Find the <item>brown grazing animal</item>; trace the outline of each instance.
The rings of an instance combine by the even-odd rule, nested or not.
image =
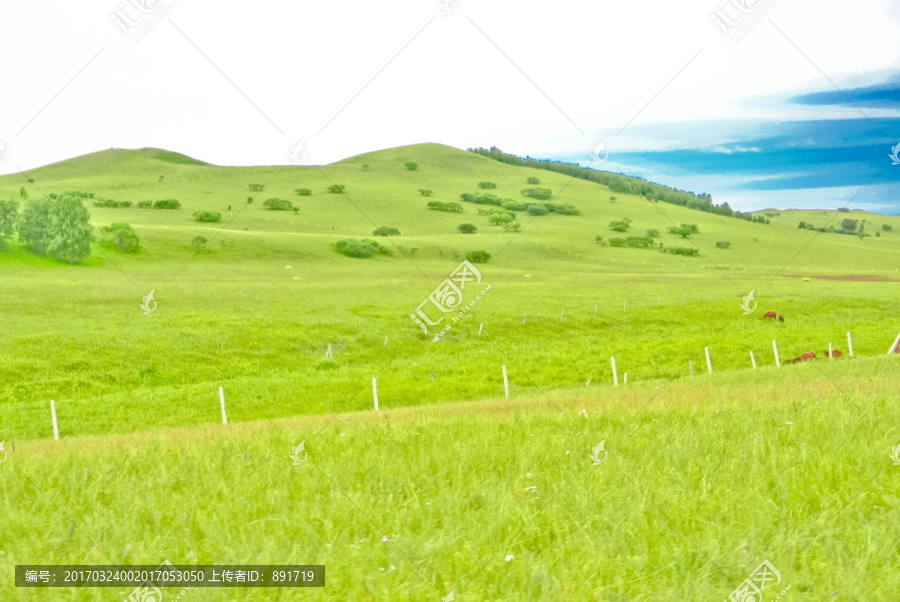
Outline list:
[[[774,311],[770,311],[765,314],[764,313],[763,319],[769,318],[774,319],[776,319],[777,315],[778,314]]]
[[[783,323],[784,321],[784,317],[783,315],[779,315],[778,318],[779,321]]]
[[[824,352],[825,357],[832,357],[834,358],[843,356],[841,350],[835,349],[831,352],[830,356],[828,351]]]

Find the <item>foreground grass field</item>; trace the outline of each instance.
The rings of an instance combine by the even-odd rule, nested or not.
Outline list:
[[[312,417],[20,444],[0,468],[0,506],[5,530],[0,570],[8,576],[16,563],[253,563],[311,563],[327,565],[325,590],[241,590],[239,599],[394,600],[439,600],[453,589],[458,600],[722,600],[765,559],[781,572],[788,600],[894,600],[900,588],[897,560],[900,467],[893,466],[888,452],[898,443],[897,358],[879,358],[788,370],[770,368],[699,377],[690,382],[653,382],[617,389],[565,391],[502,402],[496,400],[324,417]],[[127,590],[56,590],[53,599],[125,599]],[[0,584],[3,599],[47,599],[38,590],[14,590],[6,578]],[[207,589],[186,593],[191,599],[236,600],[234,591]],[[302,440],[310,457],[293,467],[288,453]],[[604,439],[608,458],[598,466],[590,460],[591,449]]]
[[[853,211],[766,211],[770,224],[751,223],[612,192],[604,186],[541,170],[515,167],[436,144],[374,152],[322,167],[221,168],[155,149],[106,151],[0,179],[0,197],[80,190],[122,202],[178,198],[181,210],[89,207],[95,227],[127,221],[141,237],[141,251],[129,256],[99,245],[82,265],[63,265],[29,253],[14,241],[0,256],[0,437],[9,456],[0,466],[0,572],[24,563],[325,564],[325,590],[189,591],[190,599],[440,600],[453,590],[457,600],[722,600],[765,559],[780,569],[787,600],[896,600],[899,472],[887,454],[900,443],[896,395],[899,355],[885,356],[900,328],[896,310],[900,279],[900,219]],[[478,269],[488,291],[438,343],[423,334],[410,315],[473,249],[492,254]],[[504,232],[467,202],[462,213],[429,211],[428,200],[457,201],[485,180],[498,184],[492,193],[520,201],[531,177],[554,192],[554,202],[574,204],[581,215],[520,216],[522,232]],[[358,260],[338,254],[333,245],[343,238],[366,238],[379,226],[397,227],[402,235],[381,240],[394,254]],[[124,599],[125,590],[14,590],[11,578],[0,581],[3,599]],[[657,229],[664,245],[699,249],[698,257],[598,245],[594,238],[642,234]],[[803,231],[796,224],[835,225],[847,217],[861,221],[871,238]],[[845,357],[775,368],[773,340],[783,360],[834,345]],[[298,212],[267,211],[261,204],[268,198],[290,199]],[[222,212],[222,223],[201,224],[191,219],[195,210]],[[310,460],[293,467],[288,454],[303,440]],[[682,223],[698,225],[688,241],[666,230]],[[52,441],[49,400],[58,410],[60,441]],[[595,466],[588,455],[603,440],[608,458]],[[610,231],[610,220],[632,219],[627,235]],[[222,426],[217,392],[224,387],[229,424]],[[455,228],[462,222],[477,224],[479,234],[461,235]],[[152,289],[157,306],[146,315],[140,304]],[[740,303],[753,290],[756,307],[747,315]],[[380,412],[373,412],[372,378],[377,378]],[[615,356],[621,386],[614,387],[609,357]],[[761,319],[771,309],[785,316],[784,322]],[[325,192],[334,182],[347,186],[344,195]],[[707,374],[704,347],[709,349],[714,374]],[[504,395],[503,366],[509,377],[510,399]]]

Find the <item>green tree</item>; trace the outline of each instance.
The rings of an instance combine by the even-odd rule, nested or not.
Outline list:
[[[93,238],[93,228],[90,223],[90,213],[79,198],[69,195],[63,195],[50,206],[49,217],[48,237],[46,247],[47,255],[64,262],[72,264],[78,263],[90,254],[90,249]]]
[[[515,216],[513,213],[506,211],[495,211],[488,216],[488,221],[490,225],[499,225],[511,223],[515,220]]]
[[[126,223],[113,223],[109,226],[105,226],[100,229],[101,238],[101,242],[108,246],[118,248],[120,252],[127,253],[136,253],[139,249],[139,237],[131,226]]]
[[[265,185],[257,183],[250,183],[252,184],[248,184],[249,190],[253,192],[260,192],[264,190]]]
[[[668,229],[670,233],[678,235],[684,238],[690,237],[693,232],[690,228],[683,224],[679,227],[671,226]]]
[[[331,193],[340,193],[344,192],[345,188],[345,186],[340,184],[333,184],[327,188],[327,191]]]
[[[843,219],[841,223],[841,228],[849,232],[855,232],[858,224],[858,220],[854,219]]]
[[[297,195],[304,196],[308,196],[312,195],[312,190],[308,188],[299,188],[294,191]]]
[[[615,231],[620,232],[625,232],[629,229],[631,222],[630,218],[625,217],[621,220],[611,221],[609,224],[609,228]]]
[[[364,171],[368,171],[369,169],[369,165],[367,164],[363,164],[362,167]]]
[[[414,171],[418,169],[418,167],[417,163],[413,162],[405,162],[405,167],[407,170]]]
[[[883,224],[882,226],[882,230],[888,232],[892,231],[892,225],[887,224]]]
[[[460,233],[465,234],[477,233],[477,228],[475,225],[468,223],[463,223],[458,225],[457,229]]]
[[[43,255],[46,251],[50,235],[50,219],[51,201],[47,199],[36,199],[26,203],[22,212],[19,217],[17,226],[20,240],[22,240],[27,248],[36,254]]]
[[[193,238],[191,242],[191,246],[198,252],[202,250],[206,245],[208,241],[205,237],[197,235]]]
[[[16,226],[16,222],[18,218],[18,201],[10,199],[8,200],[0,200],[0,250],[6,249],[6,239],[11,238],[15,231]]]
[[[433,191],[425,189],[418,189],[420,195],[427,197],[429,197],[432,195]]]
[[[539,179],[535,177],[530,177],[527,179],[527,183],[532,185],[536,185],[540,184],[540,179]]]

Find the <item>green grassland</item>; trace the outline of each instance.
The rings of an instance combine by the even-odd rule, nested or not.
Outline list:
[[[88,207],[95,227],[127,221],[141,237],[141,252],[131,256],[100,246],[79,266],[35,256],[14,242],[0,254],[0,439],[17,448],[0,467],[1,570],[8,574],[15,563],[325,563],[327,589],[300,593],[327,600],[437,600],[456,587],[458,600],[720,600],[767,557],[793,586],[785,600],[891,600],[896,593],[898,474],[886,454],[896,444],[898,358],[884,356],[900,329],[896,308],[900,279],[900,219],[861,212],[770,210],[769,226],[654,202],[546,170],[518,167],[440,145],[426,144],[374,152],[324,166],[218,167],[158,149],[104,151],[0,179],[0,198],[81,190],[119,201],[179,199],[182,210]],[[408,317],[473,249],[493,255],[479,270],[490,291],[436,344]],[[531,176],[581,215],[519,216],[522,232],[504,232],[466,202],[462,214],[427,210],[428,200],[457,201],[484,180],[498,183],[490,193],[520,201]],[[341,238],[369,238],[377,226],[396,226],[403,235],[381,240],[394,254],[354,260],[334,251]],[[639,236],[656,228],[666,246],[697,247],[698,257],[597,245],[594,237]],[[783,359],[835,345],[846,357],[774,368],[773,339]],[[864,221],[869,238],[800,230],[797,222],[836,226],[847,217]],[[111,590],[53,590],[62,599],[113,599]],[[312,461],[292,468],[287,453],[304,439]],[[605,438],[610,461],[593,467],[586,454]],[[247,599],[296,599],[292,592],[245,590]],[[49,399],[56,400],[61,441],[50,441]],[[264,210],[265,199],[292,200],[298,213]],[[197,209],[222,212],[222,223],[197,223],[191,217]],[[666,231],[682,223],[698,224],[699,233],[686,240]],[[612,232],[607,223],[627,216],[633,222],[628,234]],[[145,316],[138,305],[152,288],[159,307]],[[224,386],[230,425],[222,427],[217,393]],[[753,289],[759,309],[744,316],[740,300]],[[190,598],[233,599],[228,591],[205,589]],[[610,355],[629,384],[612,387]],[[372,412],[371,378],[377,377],[381,413]],[[2,580],[3,597],[29,598]],[[509,373],[511,400],[503,400],[503,365]],[[761,319],[769,309],[786,316],[784,324]],[[479,235],[458,234],[462,222],[478,225]],[[190,244],[197,235],[210,241],[200,253]],[[846,332],[852,332],[855,358],[847,358]],[[334,182],[347,186],[344,195],[325,192]],[[714,373],[707,376],[704,347],[709,347]]]
[[[0,468],[0,497],[5,535],[0,564],[5,575],[21,562],[108,564],[121,563],[313,563],[326,565],[325,590],[192,590],[184,597],[213,600],[439,600],[453,589],[458,600],[722,600],[766,558],[780,570],[788,600],[894,600],[900,584],[896,570],[900,473],[887,456],[897,437],[896,360],[884,357],[834,363],[788,371],[772,367],[674,382],[652,381],[619,389],[571,390],[519,398],[358,413],[22,443]],[[128,591],[113,589],[53,589],[54,599],[123,600]],[[42,590],[14,590],[6,578],[0,584],[5,599],[46,599]],[[288,455],[303,440],[309,460],[295,467]],[[588,455],[604,439],[607,461],[594,466]]]

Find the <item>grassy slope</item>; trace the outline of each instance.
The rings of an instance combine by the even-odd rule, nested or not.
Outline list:
[[[9,317],[0,346],[0,403],[13,410],[6,420],[7,439],[47,437],[46,403],[57,399],[63,435],[133,431],[157,425],[177,426],[217,421],[216,387],[225,384],[233,421],[370,408],[369,380],[377,374],[383,407],[492,396],[501,393],[500,364],[508,364],[514,393],[609,381],[608,358],[612,354],[632,381],[685,374],[688,358],[701,365],[703,345],[710,346],[716,370],[747,368],[752,350],[762,364],[772,363],[771,339],[778,339],[785,358],[813,348],[821,353],[829,341],[846,350],[845,332],[853,330],[857,354],[883,354],[897,329],[892,317],[900,261],[900,231],[866,240],[797,230],[798,212],[784,212],[768,227],[621,195],[612,203],[606,187],[541,171],[514,167],[440,145],[418,145],[363,155],[324,167],[226,168],[154,159],[158,151],[107,151],[31,171],[33,194],[82,187],[116,200],[179,198],[185,210],[91,209],[95,226],[126,220],[140,233],[144,251],[133,258],[101,249],[81,267],[62,266],[14,248],[0,257],[5,285],[0,292],[0,312]],[[434,189],[434,200],[455,200],[484,179],[498,182],[497,194],[517,199],[530,175],[582,210],[582,216],[523,217],[524,231],[517,236],[494,229],[466,203],[464,215],[427,211],[417,188]],[[456,266],[466,250],[483,248],[495,256],[481,271],[493,290],[438,345],[424,339],[408,316]],[[598,247],[593,237],[615,235],[605,224],[624,216],[631,217],[635,234],[681,222],[698,223],[701,233],[693,239],[706,257],[680,258],[652,251]],[[380,224],[400,227],[396,257],[357,261],[336,254],[330,245],[344,236],[366,236]],[[789,318],[783,327],[741,315],[736,297],[755,287],[761,310],[775,307]],[[298,216],[261,209],[262,200],[275,196],[293,200],[302,208]],[[189,218],[196,209],[222,210],[227,223],[200,225]],[[160,308],[143,317],[137,305],[152,288]],[[0,178],[0,195],[13,194],[22,183],[21,176]],[[479,224],[481,236],[459,236],[454,227],[463,220]],[[252,205],[245,203],[251,181],[268,184]],[[189,241],[200,233],[212,241],[198,257]],[[334,344],[336,368],[321,362],[328,343]],[[347,185],[347,196],[323,192],[332,181]],[[874,224],[891,223],[900,230],[900,219],[866,215]],[[312,187],[312,197],[296,197],[294,187]],[[666,233],[665,244],[691,245]],[[730,240],[731,250],[715,249],[716,240]],[[418,172],[402,168],[409,159],[420,163]],[[832,212],[807,221],[841,218]]]
[[[896,439],[896,357],[822,365],[827,378],[810,364],[791,371],[772,368],[699,377],[689,382],[654,382],[618,389],[567,391],[506,402],[483,402],[238,424],[20,444],[0,468],[0,493],[4,538],[0,570],[9,575],[14,563],[237,563],[314,563],[326,565],[326,589],[303,591],[304,600],[437,600],[455,588],[457,600],[721,600],[765,558],[781,570],[791,600],[894,600],[900,584],[895,566],[900,473],[887,456]],[[55,590],[58,599],[124,599],[127,590]],[[241,600],[297,599],[294,593],[276,590],[241,590]],[[39,592],[15,591],[5,579],[0,584],[4,598],[44,599]],[[594,467],[587,455],[600,440],[606,440],[607,462]],[[310,460],[295,468],[287,454],[303,440]],[[236,599],[227,589],[188,593],[209,600]]]

